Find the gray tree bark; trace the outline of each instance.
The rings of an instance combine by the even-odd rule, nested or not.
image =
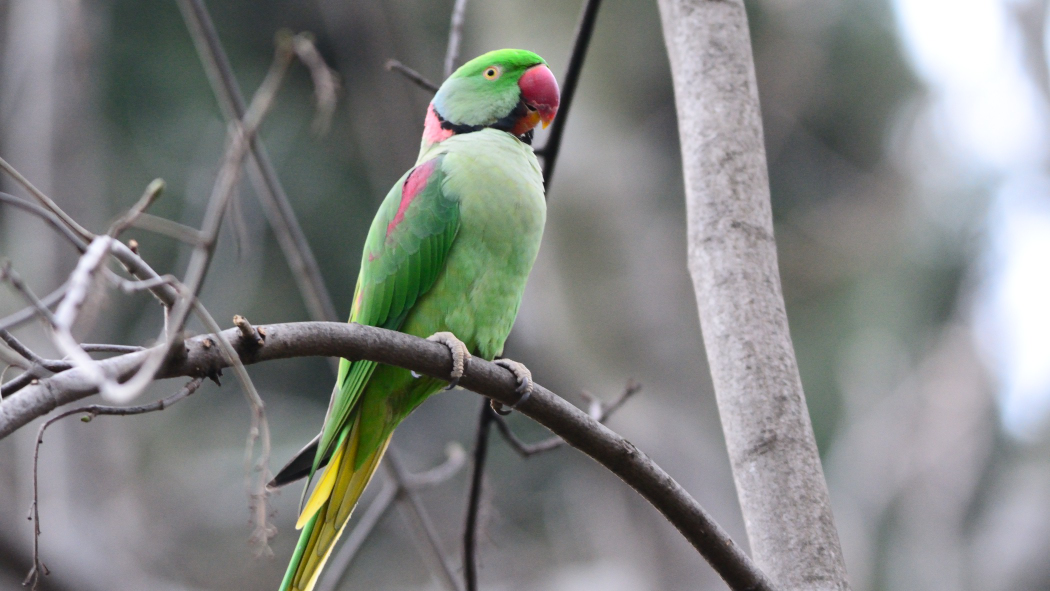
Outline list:
[[[755,562],[784,590],[848,590],[849,584],[789,332],[777,263],[759,100],[744,0],[658,0],[673,75],[687,201],[689,266],[695,289],[705,344],[741,508]]]

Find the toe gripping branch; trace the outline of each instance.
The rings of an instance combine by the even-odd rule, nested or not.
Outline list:
[[[439,332],[427,337],[428,341],[436,342],[444,345],[449,349],[452,356],[452,370],[450,374],[450,380],[446,390],[450,390],[456,387],[464,374],[470,360],[471,355],[466,345],[451,332]]]
[[[491,400],[491,407],[498,414],[506,416],[529,398],[534,388],[534,384],[531,372],[526,366],[519,362],[503,358],[495,359],[493,363],[511,371],[514,375],[518,384],[516,391],[520,396],[516,402],[508,407],[495,400]],[[429,341],[436,342],[444,345],[449,349],[452,357],[452,369],[450,376],[449,384],[446,389],[450,390],[456,387],[463,376],[471,358],[468,347],[451,332],[437,332],[426,339]]]
[[[490,404],[493,411],[502,416],[510,415],[511,410],[515,409],[529,398],[533,390],[533,383],[531,371],[522,363],[509,359],[501,358],[493,361],[493,363],[509,370],[514,374],[518,384],[516,391],[520,396],[516,402],[508,407],[497,401],[491,399]]]

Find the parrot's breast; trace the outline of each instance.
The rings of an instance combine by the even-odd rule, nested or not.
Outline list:
[[[501,353],[518,311],[527,278],[538,253],[546,212],[541,171],[532,149],[508,133],[495,130],[483,130],[450,138],[439,145],[445,155],[443,164],[446,192],[459,197],[460,227],[443,268],[433,286],[406,319],[403,331],[424,336],[443,330],[451,331],[479,356],[490,359]]]

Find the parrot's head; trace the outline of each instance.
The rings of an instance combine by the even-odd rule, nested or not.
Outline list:
[[[435,143],[456,134],[473,132],[486,128],[504,130],[531,144],[532,130],[538,124],[549,125],[556,115],[559,104],[559,87],[551,71],[539,55],[525,50],[504,49],[486,53],[466,63],[453,73],[441,86],[428,109],[424,133],[424,142]]]

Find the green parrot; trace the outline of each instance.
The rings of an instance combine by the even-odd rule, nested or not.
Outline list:
[[[538,252],[546,216],[542,174],[531,144],[533,128],[541,122],[545,128],[555,117],[559,104],[558,84],[543,58],[529,51],[508,49],[486,53],[464,64],[443,83],[427,109],[420,152],[415,165],[390,190],[376,214],[365,243],[349,321],[396,330],[441,342],[452,350],[456,380],[473,354],[489,361],[501,353],[516,316],[526,281]],[[279,591],[312,589],[359,499],[388,446],[395,427],[424,400],[448,384],[440,380],[414,375],[408,370],[367,361],[343,361],[320,437],[287,465],[270,484],[277,486],[323,470],[296,523],[302,532]],[[516,374],[523,395],[531,389],[531,375],[520,363],[499,360]]]

